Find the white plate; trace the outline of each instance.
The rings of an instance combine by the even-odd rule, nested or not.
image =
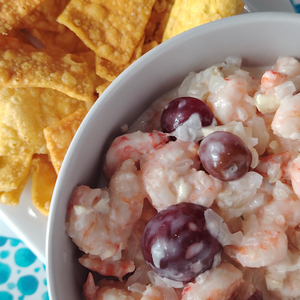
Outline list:
[[[32,250],[39,258],[43,262],[45,262],[45,241],[47,221],[47,217],[43,216],[32,204],[30,191],[31,187],[31,182],[29,181],[24,190],[21,196],[20,203],[17,207],[13,207],[1,204],[0,205],[0,216],[8,225]],[[245,8],[247,12],[264,11],[275,11],[294,12],[293,6],[289,0],[245,0]],[[294,0],[295,4],[299,0]]]

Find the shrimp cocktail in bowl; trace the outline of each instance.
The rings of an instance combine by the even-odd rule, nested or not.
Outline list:
[[[296,14],[276,13],[256,13],[236,16],[209,23],[187,31],[165,42],[146,54],[124,71],[104,92],[89,112],[76,134],[63,163],[53,195],[47,231],[47,267],[50,298],[57,300],[68,299],[79,300],[126,299],[209,300],[300,299],[300,155],[300,18]]]

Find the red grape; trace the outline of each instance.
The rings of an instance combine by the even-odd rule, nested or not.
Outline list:
[[[161,117],[161,127],[163,132],[171,133],[179,126],[188,120],[192,114],[197,113],[201,121],[202,127],[205,127],[211,125],[214,118],[214,116],[210,108],[202,101],[196,98],[188,97],[181,97],[171,101],[168,105],[164,110]]]
[[[239,137],[231,133],[219,131],[207,135],[201,142],[199,149],[199,154],[200,160],[205,170],[212,176],[222,181],[229,181],[236,180],[244,176],[249,171],[252,160],[252,155],[249,149]]]
[[[215,255],[221,252],[222,247],[219,242],[207,231],[204,213],[205,208],[199,205],[188,203],[181,203],[170,206],[156,214],[148,223],[144,231],[142,239],[142,250],[146,263],[159,275],[177,281],[188,282],[194,280],[196,276],[211,268],[214,262]]]

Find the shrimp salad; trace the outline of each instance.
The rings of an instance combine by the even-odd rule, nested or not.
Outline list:
[[[113,141],[106,155],[103,169],[109,184],[104,188],[76,187],[69,204],[66,226],[68,234],[83,253],[78,262],[90,271],[82,289],[85,300],[119,299],[130,300],[220,300],[233,299],[237,300],[300,299],[300,62],[292,57],[280,57],[272,67],[252,68],[242,67],[242,60],[237,57],[228,57],[224,62],[201,71],[190,73],[180,86],[155,101],[129,129]]]

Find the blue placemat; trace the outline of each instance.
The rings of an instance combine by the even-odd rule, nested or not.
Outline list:
[[[45,266],[27,246],[19,239],[0,236],[0,300],[48,300],[47,284]]]

